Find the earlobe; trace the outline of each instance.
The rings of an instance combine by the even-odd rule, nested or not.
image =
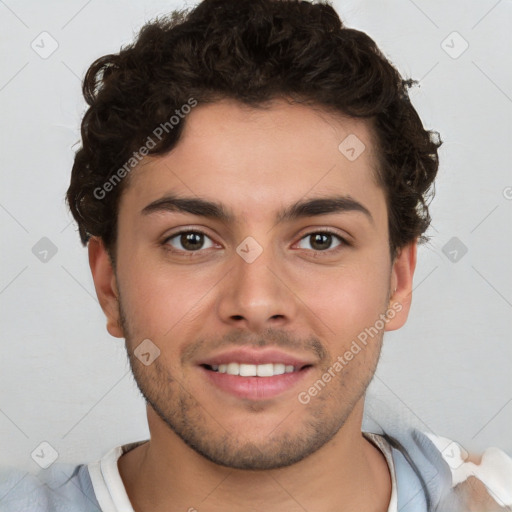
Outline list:
[[[393,264],[391,275],[391,293],[388,310],[389,312],[388,316],[389,320],[386,325],[385,331],[392,331],[400,328],[405,324],[410,310],[412,299],[412,287],[417,255],[417,239],[401,248]]]
[[[124,336],[121,325],[118,298],[118,290],[116,278],[108,253],[102,240],[98,237],[91,237],[88,243],[89,264],[91,269],[97,296],[103,311],[107,319],[107,330],[113,337],[123,338]]]

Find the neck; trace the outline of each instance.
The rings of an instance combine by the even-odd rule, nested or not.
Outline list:
[[[383,455],[375,446],[364,438],[361,432],[363,400],[354,409],[349,419],[333,438],[320,449],[300,462],[288,467],[265,471],[255,471],[235,469],[218,465],[206,459],[189,447],[168,428],[148,405],[148,419],[152,439],[119,458],[118,467],[129,497],[136,512],[165,512],[202,510],[212,512],[231,510],[253,510],[301,512],[312,510],[324,512],[341,512],[351,510],[378,512],[387,511],[391,493],[391,480],[387,464]]]

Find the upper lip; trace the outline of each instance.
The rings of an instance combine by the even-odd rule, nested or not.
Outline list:
[[[286,365],[293,365],[296,369],[300,369],[305,366],[312,365],[313,362],[284,352],[277,349],[263,349],[257,350],[246,348],[236,348],[200,361],[198,365],[206,365],[210,366],[214,365],[227,364],[233,362],[260,365],[258,364],[279,363]]]

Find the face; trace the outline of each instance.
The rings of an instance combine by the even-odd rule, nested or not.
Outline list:
[[[333,116],[314,108],[275,101],[270,109],[253,109],[228,100],[195,108],[187,117],[184,133],[176,148],[163,157],[148,158],[133,171],[119,205],[115,274],[100,242],[93,239],[89,250],[95,283],[111,334],[125,338],[134,377],[157,423],[210,461],[233,468],[268,469],[286,466],[301,460],[332,442],[360,406],[377,364],[384,331],[398,328],[406,321],[415,256],[415,243],[392,263],[390,256],[385,195],[374,179],[376,162],[371,133],[366,121]],[[349,136],[355,151],[339,145]]]

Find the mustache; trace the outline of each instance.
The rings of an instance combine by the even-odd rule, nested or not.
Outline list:
[[[315,354],[320,361],[327,359],[329,355],[327,351],[319,339],[315,337],[310,337],[303,339],[298,339],[291,334],[285,331],[269,328],[258,335],[248,331],[240,330],[230,332],[221,338],[216,340],[209,340],[202,338],[184,347],[181,352],[180,359],[182,365],[191,360],[195,359],[197,355],[215,351],[222,348],[249,347],[259,348],[270,347],[286,349],[290,349],[294,352],[311,352]]]
[[[312,353],[316,355],[319,361],[329,362],[332,356],[317,337],[311,336],[300,339],[293,333],[270,327],[256,334],[243,329],[234,329],[221,338],[212,340],[201,338],[184,346],[180,352],[180,361],[182,365],[189,361],[196,359],[198,354],[203,354],[223,348],[236,348],[246,346],[254,348],[272,347],[286,349],[296,353]],[[127,316],[124,310],[120,295],[118,305],[121,325],[127,341],[133,344],[133,337]],[[172,343],[172,338],[167,342]]]

